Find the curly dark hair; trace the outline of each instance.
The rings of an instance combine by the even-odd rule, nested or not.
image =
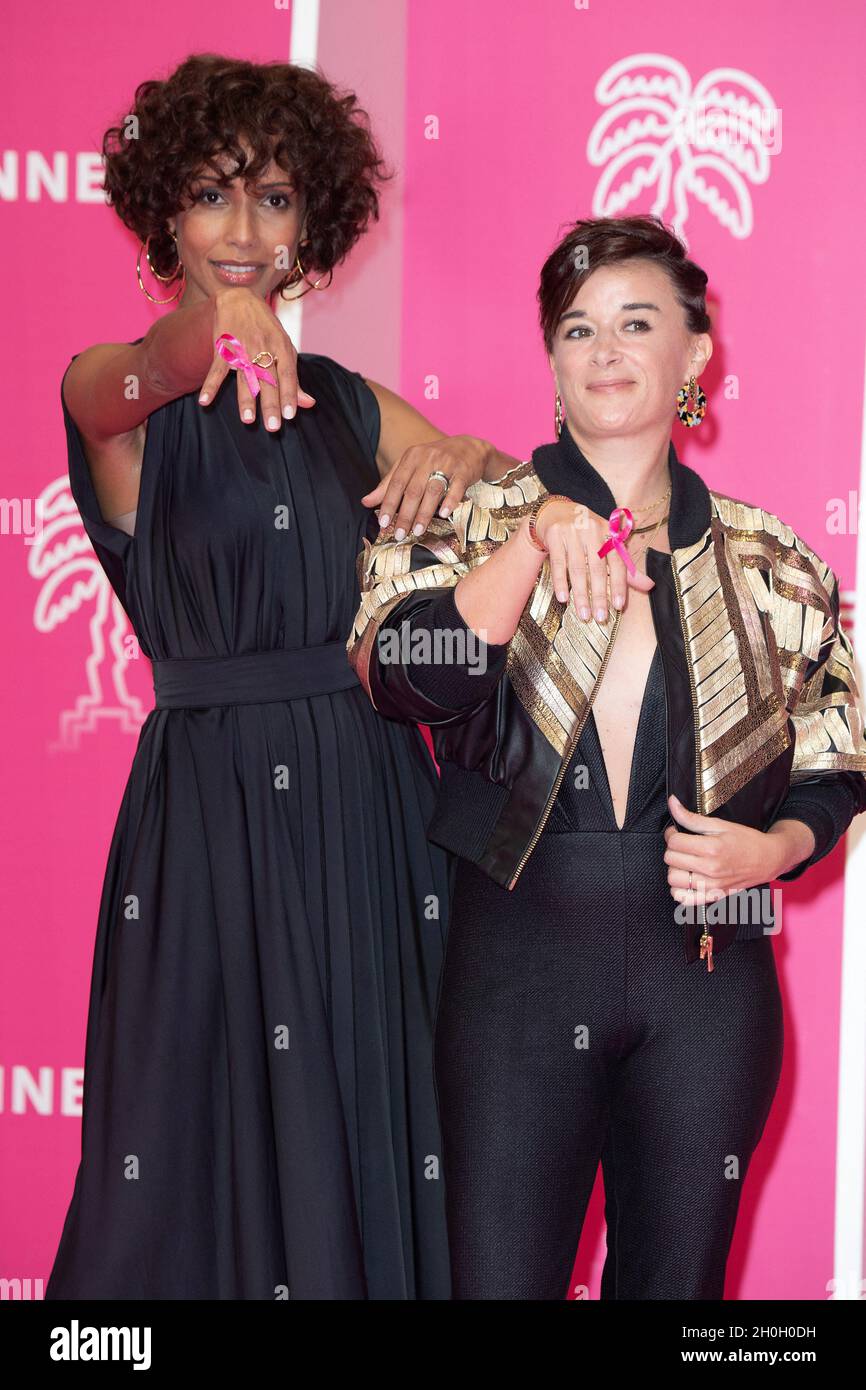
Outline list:
[[[342,261],[372,219],[380,218],[376,185],[392,178],[371,135],[368,117],[353,92],[337,88],[316,71],[286,63],[259,64],[208,53],[190,55],[164,80],[147,80],[137,87],[131,112],[103,136],[104,188],[119,217],[143,242],[151,235],[150,256],[154,269],[165,276],[177,271],[176,249],[165,222],[184,207],[197,174],[208,167],[223,186],[236,176],[252,186],[273,160],[287,170],[306,202],[305,271],[327,272]],[[216,155],[227,155],[233,163],[226,174],[213,162]],[[255,156],[248,161],[238,141],[242,136]]]
[[[674,231],[658,217],[646,215],[617,218],[578,219],[544,263],[541,271],[538,295],[541,329],[547,351],[551,353],[558,321],[588,276],[599,267],[639,257],[648,259],[660,266],[670,277],[678,302],[685,311],[688,330],[696,334],[710,331],[711,321],[706,308],[706,289],[708,277],[705,271],[687,257],[685,247]],[[585,251],[585,265],[576,263],[577,250]]]

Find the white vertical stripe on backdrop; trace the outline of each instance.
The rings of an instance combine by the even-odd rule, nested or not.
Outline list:
[[[319,13],[319,0],[292,0],[289,63],[310,68],[315,67],[318,59]],[[302,351],[303,296],[292,302],[278,301],[278,317],[285,331],[291,339],[298,353]]]
[[[864,906],[866,902],[866,828],[863,815],[855,820],[848,834],[845,871],[839,1052],[834,1261],[835,1298],[856,1299],[863,1297],[864,1263],[864,1193],[866,1189],[866,932],[864,928]],[[863,640],[866,636],[866,525],[857,521],[856,578],[854,613],[856,627],[854,638],[859,647],[858,683],[864,703]],[[866,496],[866,378],[864,383],[860,476],[858,502]]]
[[[404,240],[406,233],[423,235],[423,227],[414,222],[407,202],[405,172],[407,139],[423,139],[421,132],[407,133],[406,92],[409,0],[321,0],[317,48],[319,69],[327,79],[353,92],[370,119],[372,134],[394,176],[380,189],[380,214],[352,249],[349,258],[334,269],[333,284],[325,279],[322,293],[308,292],[304,299],[304,351],[328,355],[408,398],[438,424],[437,404],[421,398],[423,376],[407,381],[403,376]]]

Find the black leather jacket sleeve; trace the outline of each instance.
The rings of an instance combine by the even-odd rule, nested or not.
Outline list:
[[[371,659],[370,689],[389,696],[404,709],[426,710],[422,721],[429,724],[452,722],[455,715],[464,716],[478,709],[490,697],[506,668],[508,644],[487,644],[467,626],[456,605],[454,587],[425,594],[423,601],[409,597],[395,607],[379,627],[375,658]]]

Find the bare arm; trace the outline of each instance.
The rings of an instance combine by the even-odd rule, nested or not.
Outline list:
[[[608,616],[608,587],[614,608],[625,607],[627,585],[648,592],[655,584],[642,572],[628,573],[622,560],[612,551],[606,560],[597,553],[605,537],[609,523],[580,505],[551,498],[537,515],[536,536],[548,549],[552,583],[558,598],[565,603],[570,594],[581,618],[590,619],[586,569],[590,572],[590,589],[603,622]],[[485,642],[497,645],[510,641],[517,629],[521,615],[546,557],[529,539],[529,519],[527,515],[507,541],[480,565],[461,578],[454,589],[454,602],[463,620]]]
[[[545,557],[531,542],[528,535],[528,521],[526,517],[510,538],[481,564],[475,567],[458,582],[454,591],[454,601],[460,615],[469,628],[485,641],[495,645],[506,643],[514,636],[523,610],[536,582]]]
[[[201,402],[211,401],[231,368],[213,347],[219,333],[229,332],[239,339],[250,357],[269,350],[277,360],[274,386],[262,381],[258,401],[267,429],[279,429],[282,415],[294,414],[297,407],[315,405],[314,398],[299,388],[294,346],[265,301],[247,289],[228,289],[212,298],[174,311],[154,323],[140,344],[99,344],[80,353],[66,371],[63,388],[65,403],[82,437],[88,463],[102,514],[109,521],[128,520],[136,510],[147,420],[152,411],[181,396],[202,388]],[[239,413],[247,422],[255,419],[257,403],[250,393],[242,371],[237,373],[236,385]]]
[[[98,344],[82,351],[69,366],[64,383],[64,395],[69,411],[85,439],[98,444],[133,431],[157,408],[202,384],[213,357],[214,301],[208,301],[178,310],[153,324],[141,343],[133,345],[118,343]]]
[[[376,462],[380,477],[384,478],[395,467],[406,450],[415,444],[427,443],[446,438],[443,432],[399,395],[379,383],[365,378],[366,383],[376,397],[380,414],[380,434],[376,457]]]
[[[376,461],[382,482],[361,499],[367,507],[380,507],[380,523],[383,527],[394,521],[396,539],[402,539],[412,525],[416,535],[425,531],[435,511],[447,516],[463,498],[466,488],[481,479],[495,481],[521,461],[498,450],[488,441],[469,435],[447,436],[399,395],[377,382],[365,379],[379,405],[381,425]],[[429,482],[429,474],[437,469],[444,471],[451,481],[445,494],[439,481]]]
[[[89,347],[76,356],[65,374],[63,390],[66,406],[80,433],[101,512],[107,521],[131,532],[138,499],[147,418],[156,408],[202,384],[213,356],[214,302],[207,301],[179,310],[154,323],[140,344],[106,343]]]
[[[359,562],[361,599],[347,646],[349,659],[378,710],[386,717],[442,726],[466,717],[467,711],[486,698],[502,674],[510,644],[545,561],[545,553],[531,544],[527,514],[514,516],[503,506],[504,488],[497,499],[494,488],[493,509],[468,495],[451,521],[437,521],[419,541],[379,537],[373,545],[367,538]],[[627,577],[625,564],[613,550],[605,558],[596,554],[608,532],[609,522],[577,504],[547,497],[538,511],[536,530],[546,548],[553,588],[563,603],[571,596],[578,614],[586,596],[586,549],[594,597],[607,601],[608,584],[614,606],[624,606],[627,583],[647,592],[654,584],[642,571]],[[454,679],[442,683],[435,664],[384,659],[378,638],[383,629],[404,631],[407,623],[409,631],[456,631],[468,627],[491,651],[486,675],[464,662],[464,684],[459,661],[453,667]],[[527,501],[543,495],[536,479],[522,494]],[[572,572],[579,545],[578,581]]]
[[[788,872],[811,857],[817,845],[816,835],[811,827],[799,820],[786,818],[776,821],[769,829],[768,833],[781,835],[785,846],[783,867],[777,871],[777,876],[784,872]]]

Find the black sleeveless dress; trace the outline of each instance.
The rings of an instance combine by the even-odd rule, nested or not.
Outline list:
[[[358,500],[377,483],[378,404],[360,375],[321,355],[301,353],[298,379],[318,400],[273,434],[239,420],[233,373],[206,410],[192,392],[149,417],[134,538],[103,522],[76,427],[64,405],[72,491],[95,550],[153,666],[158,703],[143,725],[110,849],[97,929],[86,1041],[81,1162],[46,1295],[50,1299],[448,1299],[450,1288],[431,1035],[448,908],[448,857],[424,836],[436,796],[436,773],[419,731],[378,717],[348,664],[344,646],[360,599],[354,566],[365,534],[376,535],[376,519]]]

